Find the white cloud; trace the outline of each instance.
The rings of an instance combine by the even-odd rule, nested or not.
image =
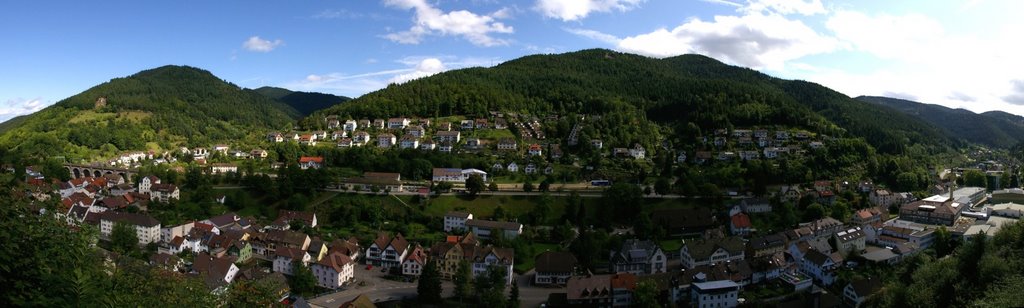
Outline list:
[[[1003,97],[1003,100],[1010,104],[1019,105],[1024,105],[1024,80],[1011,80],[1012,88],[1009,95]]]
[[[830,30],[851,49],[868,52],[882,58],[889,59],[898,58],[902,60],[913,60],[920,59],[919,55],[927,53],[929,48],[944,39],[944,30],[940,23],[935,20],[920,14],[913,14],[897,16],[885,14],[870,16],[860,12],[850,11],[838,11],[826,21],[826,27]]]
[[[490,66],[502,62],[494,58],[474,58],[470,57],[460,58],[448,56],[438,56],[424,57],[418,56],[398,59],[394,61],[404,67],[394,69],[358,74],[335,73],[321,74],[311,74],[300,80],[285,83],[279,86],[295,90],[324,92],[356,97],[383,88],[392,83],[400,84],[412,80],[425,77],[453,69],[482,66]]]
[[[273,41],[262,39],[258,36],[252,36],[242,44],[242,47],[247,50],[255,52],[269,52],[280,46],[284,44],[283,40],[277,39]]]
[[[344,9],[340,9],[334,10],[328,9],[319,12],[311,17],[317,19],[357,19],[363,17],[363,14],[356,12],[349,11]]]
[[[623,12],[630,10],[638,6],[645,0],[537,0],[533,9],[539,11],[544,17],[561,19],[563,21],[572,21],[584,19],[592,12],[609,12],[615,10]]]
[[[405,10],[414,9],[414,24],[409,30],[383,35],[388,39],[395,42],[405,44],[419,44],[426,35],[446,35],[461,36],[473,44],[480,46],[494,46],[507,45],[510,41],[493,37],[492,34],[510,34],[514,32],[514,28],[496,20],[510,16],[509,11],[502,9],[488,15],[480,15],[464,10],[451,11],[446,13],[423,0],[384,0],[385,5]]]
[[[446,69],[440,59],[434,58],[428,58],[423,60],[416,66],[414,71],[404,74],[400,74],[389,79],[389,83],[393,83],[400,84],[408,81],[433,75],[445,71]]]
[[[15,98],[6,100],[0,107],[0,122],[6,121],[14,117],[27,114],[31,114],[44,108],[51,104],[38,97],[33,99]]]
[[[742,11],[762,13],[763,12],[772,12],[785,15],[793,14],[808,15],[806,16],[827,13],[827,11],[820,0],[749,0],[747,4],[740,9]]]
[[[798,59],[805,56],[831,52],[837,48],[836,40],[818,33],[800,21],[788,19],[778,14],[751,13],[743,16],[715,16],[713,21],[705,21],[694,19],[672,29],[661,28],[648,33],[640,34],[619,39],[610,35],[591,30],[567,29],[571,33],[612,44],[619,50],[655,57],[668,57],[688,53],[696,53],[710,56],[729,63],[758,68],[782,69],[787,61]]]
[[[599,41],[612,45],[618,45],[621,40],[616,36],[589,29],[569,28],[564,28],[564,30],[570,33],[580,36]]]

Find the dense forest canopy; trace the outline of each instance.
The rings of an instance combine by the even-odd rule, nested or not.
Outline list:
[[[491,68],[472,68],[452,71],[386,88],[316,113],[302,123],[308,127],[330,114],[354,118],[383,118],[399,116],[436,117],[454,115],[482,116],[491,111],[508,111],[535,114],[609,114],[610,107],[625,103],[644,113],[643,120],[651,120],[683,131],[691,123],[703,130],[755,126],[774,126],[797,127],[832,136],[862,137],[883,153],[901,153],[914,144],[921,144],[934,149],[943,149],[953,142],[932,125],[882,106],[863,103],[816,84],[800,81],[789,81],[771,77],[750,69],[730,66],[704,56],[688,55],[658,59],[600,49],[593,49],[563,54],[526,56]]]
[[[894,98],[870,96],[858,96],[857,100],[892,108],[906,114],[923,120],[941,129],[944,134],[958,140],[969,143],[975,143],[991,147],[1008,148],[1018,144],[1024,134],[1024,118],[1014,115],[999,111],[992,111],[979,114],[963,109],[954,109],[938,105],[920,103],[912,101]]]

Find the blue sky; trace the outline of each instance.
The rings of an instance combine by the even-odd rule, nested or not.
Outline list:
[[[707,55],[731,64],[748,66],[778,77],[815,81],[849,95],[885,95],[977,111],[1000,110],[1024,115],[1024,40],[1020,39],[1024,23],[1015,16],[1024,9],[1024,1],[739,0],[521,0],[245,1],[183,1],[108,1],[100,3],[77,1],[20,1],[4,4],[0,17],[0,121],[34,111],[110,79],[167,64],[189,65],[207,69],[224,79],[244,87],[279,86],[297,90],[325,92],[355,97],[388,85],[453,69],[474,66],[490,66],[528,54],[566,52],[589,48],[607,48],[659,58],[692,52]]]

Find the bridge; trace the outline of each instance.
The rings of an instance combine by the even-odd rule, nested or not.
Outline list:
[[[117,174],[124,178],[126,182],[132,182],[132,177],[136,174],[135,170],[96,165],[65,164],[64,164],[65,169],[67,169],[72,178],[91,177],[100,177],[106,174]]]

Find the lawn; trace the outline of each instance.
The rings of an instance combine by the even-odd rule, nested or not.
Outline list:
[[[668,240],[663,240],[659,242],[659,244],[663,251],[667,254],[673,252],[677,252],[682,246],[682,241],[679,239],[666,239]]]

